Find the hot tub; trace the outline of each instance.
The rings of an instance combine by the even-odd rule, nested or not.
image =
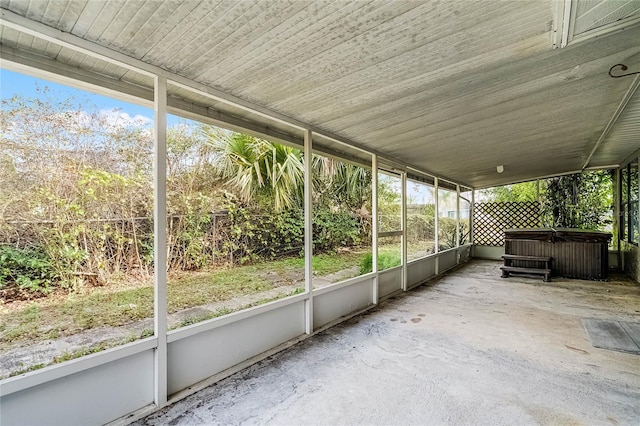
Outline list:
[[[612,235],[605,232],[563,228],[534,228],[532,229],[509,229],[505,231],[505,254],[532,256],[549,256],[553,258],[552,265],[552,276],[593,280],[608,280],[608,245]],[[530,267],[525,261],[514,261],[514,266]]]

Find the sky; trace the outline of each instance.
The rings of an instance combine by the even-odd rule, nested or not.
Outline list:
[[[63,97],[77,98],[87,100],[105,115],[109,115],[121,121],[133,120],[137,119],[152,126],[153,122],[154,113],[152,109],[126,102],[116,99],[42,79],[37,78],[0,68],[0,99],[5,100],[17,95],[27,98],[32,98],[37,96],[37,87],[43,88],[48,87],[53,92]],[[167,125],[170,126],[186,121],[183,119],[169,114],[167,117]]]

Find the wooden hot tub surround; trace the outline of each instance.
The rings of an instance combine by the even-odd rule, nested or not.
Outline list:
[[[605,232],[563,228],[533,228],[531,229],[509,229],[505,231],[505,255],[544,257],[554,258],[551,264],[551,275],[561,277],[594,280],[608,280],[608,245],[612,235]],[[513,267],[532,268],[536,267],[530,260],[512,260]]]

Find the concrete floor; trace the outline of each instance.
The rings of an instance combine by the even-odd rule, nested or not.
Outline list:
[[[640,321],[640,285],[620,277],[610,282],[595,282],[560,279],[547,283],[538,278],[499,278],[499,262],[474,261],[440,279],[384,303],[374,310],[327,330],[160,411],[137,423],[143,425],[170,424],[370,425],[451,424],[515,425],[530,424],[591,424],[640,425],[640,356],[593,347],[581,324],[581,318],[592,318]]]

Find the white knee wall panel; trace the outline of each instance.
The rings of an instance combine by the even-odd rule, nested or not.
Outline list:
[[[98,425],[107,423],[143,407],[153,403],[154,376],[153,367],[153,348],[145,351],[65,376],[4,396],[0,400],[0,425]]]
[[[344,316],[361,310],[372,304],[373,294],[373,278],[365,278],[363,281],[352,283],[346,286],[315,295],[313,300],[314,304],[314,328],[317,329],[330,323]]]
[[[380,272],[378,278],[378,285],[379,297],[383,298],[397,292],[402,290],[402,267],[396,267],[391,269]]]
[[[407,265],[407,272],[408,288],[410,289],[430,279],[435,276],[435,270],[436,256],[431,256],[413,261]]]
[[[304,300],[290,304],[214,328],[168,343],[168,394],[173,394],[225,370],[248,359],[305,333],[305,321]]]

